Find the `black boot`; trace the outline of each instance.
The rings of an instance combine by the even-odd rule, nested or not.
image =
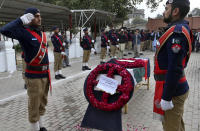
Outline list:
[[[82,66],[82,71],[85,71],[86,70],[86,66]]]
[[[86,70],[91,70],[91,67],[90,69],[87,65],[86,68],[85,66]]]
[[[61,74],[59,74],[59,76],[61,79],[65,79],[66,77]]]
[[[48,130],[44,127],[40,128],[40,131],[46,131]]]
[[[55,75],[55,79],[57,80],[61,79],[59,75]]]
[[[101,61],[100,64],[104,64],[106,62]]]

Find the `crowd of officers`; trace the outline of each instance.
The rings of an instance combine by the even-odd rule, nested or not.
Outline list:
[[[124,56],[131,55],[134,51],[134,57],[139,57],[142,53],[140,52],[147,50],[153,50],[153,41],[158,40],[159,38],[163,33],[161,29],[157,30],[159,31],[139,30],[140,29],[133,30],[123,27],[119,29],[115,29],[112,27],[110,27],[111,29],[107,31],[104,29],[101,30],[101,47],[100,64],[105,63],[106,54],[107,54],[112,58],[123,58]],[[88,29],[86,28],[82,31],[84,31],[84,35],[81,41],[81,47],[82,47],[84,51],[83,56],[83,63],[82,70],[90,70],[89,66],[88,68],[88,63],[91,51],[95,51],[94,46],[94,40],[92,40],[92,38],[88,33]],[[126,49],[128,52],[124,53]]]

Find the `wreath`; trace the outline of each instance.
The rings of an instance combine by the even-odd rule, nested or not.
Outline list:
[[[117,64],[125,68],[135,68],[144,67],[145,66],[145,62],[141,59],[129,58],[126,58],[122,59],[118,59],[120,60],[114,59],[112,59],[108,62]]]
[[[106,63],[104,64],[98,65],[88,76],[85,82],[84,87],[84,93],[86,98],[92,106],[101,110],[106,111],[112,111],[121,109],[130,99],[132,96],[134,88],[134,82],[132,77],[130,73],[123,67],[119,65],[111,63]],[[105,92],[99,91],[94,90],[94,87],[98,84],[97,77],[101,74],[105,74],[108,76],[106,77],[114,78],[114,75],[119,75],[123,78],[122,79],[121,85],[118,85],[116,93],[113,95],[111,95]]]

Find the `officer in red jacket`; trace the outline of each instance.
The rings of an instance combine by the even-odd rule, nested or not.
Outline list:
[[[55,26],[51,29],[55,32],[54,33],[51,37],[51,40],[53,44],[54,48],[54,65],[55,79],[65,79],[65,76],[62,75],[62,63],[63,57],[61,56],[66,55],[65,53],[65,49],[63,45],[63,39],[61,35],[59,35],[59,28],[56,26]]]
[[[41,26],[41,17],[40,12],[38,9],[34,8],[28,8],[25,12],[25,14],[19,18],[9,23],[0,29],[0,33],[1,33],[6,36],[18,40],[21,46],[24,53],[24,59],[26,63],[26,68],[25,72],[27,88],[28,100],[28,111],[29,121],[31,124],[31,131],[47,131],[43,124],[43,119],[45,112],[45,107],[47,104],[47,98],[49,89],[49,85],[51,90],[51,81],[50,77],[49,64],[47,44],[47,39],[45,33],[41,31],[39,27]]]
[[[189,0],[167,0],[166,6],[164,14],[164,22],[168,24],[166,31],[159,40],[159,43],[157,43],[157,50],[155,56],[155,62],[154,75],[156,82],[155,94],[154,99],[154,110],[155,116],[162,116],[163,123],[163,127],[164,131],[184,131],[185,129],[183,120],[184,104],[185,100],[187,99],[189,90],[189,86],[185,76],[184,70],[186,67],[192,50],[191,45],[192,42],[190,32],[189,23],[183,19],[190,10],[190,4]]]
[[[86,28],[83,30],[85,34],[82,39],[81,44],[82,49],[83,47],[83,62],[82,69],[83,71],[87,70],[91,70],[91,68],[89,68],[88,64],[89,58],[90,60],[90,56],[91,50],[95,51],[94,46],[94,40],[92,40],[92,38],[88,33],[88,29]]]

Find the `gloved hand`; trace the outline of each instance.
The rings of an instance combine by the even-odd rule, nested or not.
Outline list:
[[[62,55],[66,55],[65,52],[61,52]]]
[[[93,43],[96,41],[92,40],[92,44]]]
[[[116,40],[119,42],[119,39]]]
[[[32,23],[30,22],[34,19],[34,15],[30,13],[26,13],[28,14],[25,14],[19,18],[22,20],[23,24],[24,25],[28,25],[30,23]]]
[[[116,45],[117,48],[119,48],[119,45]]]
[[[110,40],[108,40],[108,43],[110,43]]]
[[[91,50],[92,54],[93,53],[96,51],[93,47]]]
[[[63,46],[67,45],[65,44],[67,43],[63,42]]]
[[[161,99],[161,104],[160,102],[162,110],[165,111],[169,110],[173,108],[174,108],[174,106],[172,102],[173,101],[168,101]]]
[[[107,49],[110,49],[110,46],[107,46]]]

